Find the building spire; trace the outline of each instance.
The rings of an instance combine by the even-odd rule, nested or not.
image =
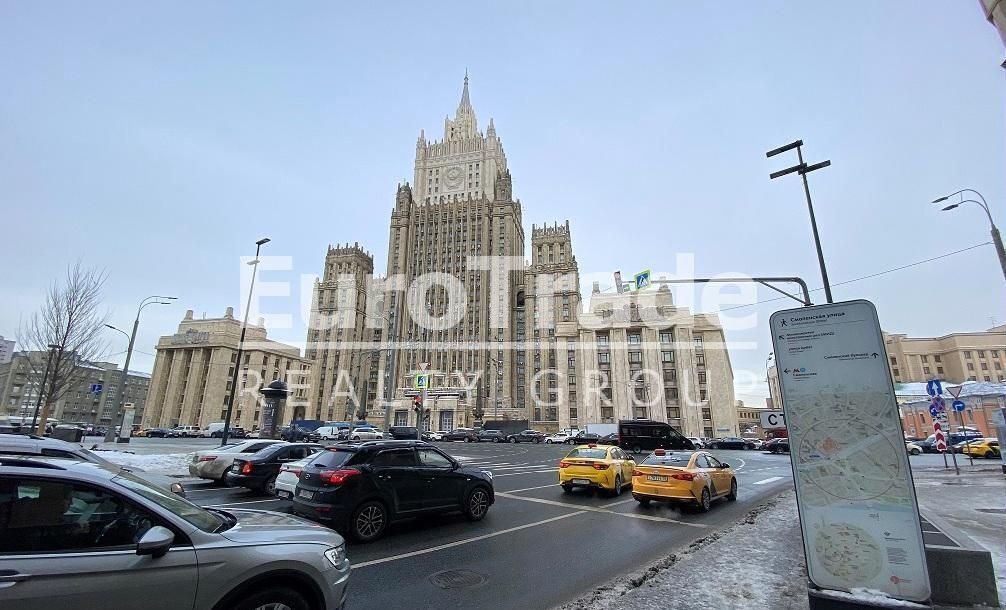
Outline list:
[[[469,94],[469,80],[467,68],[466,68],[465,73],[462,97],[458,107],[457,115],[468,114],[474,115],[474,111],[471,105]]]

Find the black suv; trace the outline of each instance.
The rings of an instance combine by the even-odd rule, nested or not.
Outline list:
[[[484,518],[494,500],[493,480],[491,473],[475,468],[463,466],[437,448],[422,441],[375,440],[354,444],[336,444],[319,453],[302,471],[293,500],[293,513],[324,522],[362,542],[369,542],[383,535],[391,521],[432,513],[462,512],[470,521],[478,521]]]
[[[494,442],[498,443],[507,441],[507,437],[501,430],[480,430],[477,436],[477,442]]]
[[[540,443],[543,441],[545,435],[540,432],[531,429],[508,435],[507,437],[507,441],[513,443],[525,442]]]

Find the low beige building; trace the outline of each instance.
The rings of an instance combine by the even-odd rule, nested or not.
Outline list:
[[[754,438],[759,438],[764,435],[761,426],[761,413],[769,409],[766,407],[758,407],[747,405],[741,400],[737,400],[736,403],[740,433],[746,436]]]
[[[667,422],[688,436],[731,436],[739,433],[731,363],[723,330],[717,315],[703,314],[692,315],[688,309],[674,306],[671,292],[664,286],[657,290],[602,294],[595,286],[590,301],[590,312],[579,317],[578,368],[584,385],[574,421],[569,410],[559,409],[559,428],[592,422],[616,422],[622,419],[644,418]]]
[[[242,322],[233,317],[233,308],[228,308],[223,317],[194,319],[192,310],[187,311],[175,334],[161,337],[156,347],[156,357],[151,379],[145,414],[141,424],[145,427],[173,427],[181,425],[194,425],[204,428],[211,423],[224,421],[234,372]],[[298,348],[267,339],[266,330],[262,325],[249,325],[247,330],[232,421],[233,426],[252,430],[260,427],[262,399],[259,389],[278,378],[288,384],[292,393],[288,398],[281,424],[304,415],[310,371],[310,362],[301,356]]]
[[[903,334],[884,334],[887,353],[892,377],[896,383],[923,382],[932,379],[995,382],[1006,382],[1006,325],[1000,325],[983,332],[954,333],[938,337],[909,337]]]

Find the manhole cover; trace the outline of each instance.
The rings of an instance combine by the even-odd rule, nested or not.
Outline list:
[[[1006,514],[1006,509],[1002,508],[981,508],[976,510],[980,512],[998,514]]]
[[[429,578],[433,584],[443,589],[459,589],[475,587],[485,583],[488,580],[486,576],[470,570],[447,570],[432,574]]]

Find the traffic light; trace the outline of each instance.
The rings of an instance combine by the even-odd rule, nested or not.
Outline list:
[[[422,410],[422,397],[417,395],[414,399],[414,401],[413,408],[418,412]]]

